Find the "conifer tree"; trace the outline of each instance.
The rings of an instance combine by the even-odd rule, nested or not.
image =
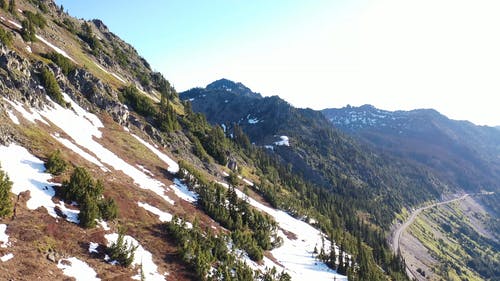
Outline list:
[[[0,168],[0,218],[8,216],[12,214],[12,202],[10,196],[10,192],[12,187],[12,183],[9,179],[8,175],[2,170]]]

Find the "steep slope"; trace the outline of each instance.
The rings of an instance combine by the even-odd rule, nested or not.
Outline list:
[[[466,121],[457,121],[451,120],[433,110],[397,111],[393,112],[381,110],[368,105],[360,107],[348,107],[340,109],[326,109],[321,112],[338,128],[345,132],[382,150],[399,157],[413,160],[432,169],[440,178],[448,183],[469,191],[490,190],[499,190],[500,170],[500,132],[494,128],[483,126],[478,126]]]
[[[408,233],[402,232],[401,243],[395,245],[405,258],[413,276],[419,280],[459,279],[480,280],[494,280],[498,274],[496,265],[498,261],[498,234],[499,227],[498,200],[500,169],[500,132],[495,128],[475,125],[469,122],[451,120],[433,110],[385,111],[366,105],[365,106],[322,110],[326,117],[339,129],[370,146],[401,159],[408,159],[425,166],[442,181],[449,185],[458,187],[472,195],[440,208],[432,208],[420,215],[409,229]]]
[[[275,190],[276,194],[297,202],[320,196],[309,185],[300,194],[285,176],[300,185],[303,179],[293,177],[285,167],[265,157],[258,148],[250,147],[255,154],[249,154],[230,139],[218,136],[218,128],[205,123],[203,116],[193,113],[179,100],[175,91],[164,77],[151,71],[148,64],[127,44],[117,38],[98,20],[88,22],[71,18],[52,1],[16,1],[15,9],[0,10],[1,21],[0,72],[0,279],[9,280],[61,280],[72,277],[78,280],[288,280],[292,279],[345,280],[347,272],[352,276],[371,275],[382,281],[383,273],[373,261],[370,247],[360,241],[356,246],[354,233],[345,233],[337,228],[337,237],[344,237],[337,245],[332,239],[333,228],[310,203],[301,210],[291,206],[284,212],[270,206],[258,191]],[[217,162],[229,154],[240,169],[231,170]],[[235,85],[234,92],[256,96],[241,85]],[[266,176],[258,161],[267,161],[265,168],[277,172]],[[64,163],[65,170],[52,170],[54,163]],[[360,256],[358,268],[354,251]],[[326,206],[333,211],[337,205]]]

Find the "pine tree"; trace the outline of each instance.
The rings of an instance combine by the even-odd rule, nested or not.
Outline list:
[[[4,10],[7,10],[8,6],[6,0],[0,0],[0,8]]]
[[[138,245],[129,244],[125,241],[125,237],[124,230],[120,228],[118,235],[117,241],[116,241],[109,246],[106,251],[111,260],[116,260],[121,266],[127,267],[131,265],[134,260],[135,252],[138,247]]]
[[[96,219],[98,219],[99,215],[99,208],[97,203],[93,198],[86,194],[84,202],[80,204],[80,212],[78,217],[80,221],[80,225],[85,228],[92,228],[96,226]]]
[[[0,168],[0,218],[8,216],[12,214],[12,202],[10,196],[10,192],[12,187],[12,183],[9,179],[8,175],[2,170]]]
[[[46,167],[46,171],[54,175],[59,175],[63,173],[66,169],[67,167],[67,163],[61,158],[61,154],[59,150],[55,150],[49,157],[45,165]]]

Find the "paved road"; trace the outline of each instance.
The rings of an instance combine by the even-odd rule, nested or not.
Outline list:
[[[470,194],[466,194],[461,197],[449,200],[436,203],[423,207],[417,209],[413,211],[408,219],[404,223],[397,227],[393,234],[391,246],[394,253],[398,252],[400,248],[400,239],[403,233],[408,226],[410,226],[420,213],[425,210],[441,205],[447,204],[467,198]],[[412,273],[407,266],[407,272],[410,277],[419,278]]]

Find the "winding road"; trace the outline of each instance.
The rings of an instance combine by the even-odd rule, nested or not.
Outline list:
[[[403,224],[399,225],[393,233],[391,246],[394,253],[398,253],[400,246],[400,239],[402,235],[406,228],[412,224],[419,214],[423,211],[434,207],[451,203],[456,201],[463,200],[469,196],[469,194],[462,195],[463,196],[449,200],[436,203],[426,206],[417,209],[412,212],[410,216]],[[416,275],[407,267],[407,274],[418,280],[418,276]]]

